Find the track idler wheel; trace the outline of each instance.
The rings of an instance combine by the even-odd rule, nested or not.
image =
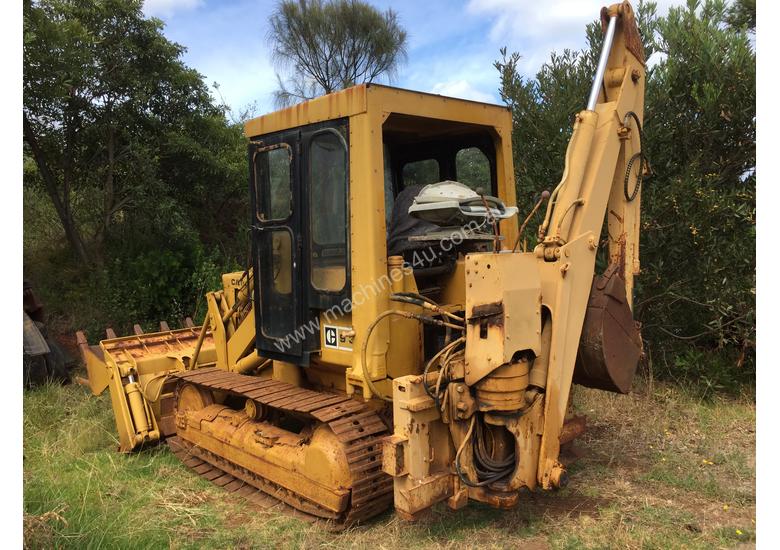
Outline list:
[[[639,329],[633,318],[632,312],[626,297],[625,284],[619,264],[612,264],[603,275],[594,278],[585,317],[573,379],[574,383],[593,388],[625,394],[629,392],[642,351],[642,343]]]
[[[180,386],[177,391],[177,401],[176,406],[177,416],[186,422],[186,417],[188,412],[200,410],[214,403],[213,397],[211,391],[201,388],[194,384],[186,383]]]

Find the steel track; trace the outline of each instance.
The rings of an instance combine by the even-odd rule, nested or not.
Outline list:
[[[377,414],[366,405],[343,395],[313,391],[282,382],[233,373],[214,368],[206,368],[176,374],[177,390],[184,384],[193,384],[203,389],[222,392],[254,401],[257,405],[327,424],[344,447],[352,480],[350,500],[347,510],[338,514],[255,473],[188,441],[181,436],[168,439],[172,451],[188,466],[201,476],[226,489],[259,503],[264,499],[267,506],[269,496],[310,518],[327,520],[337,529],[365,521],[389,508],[393,499],[393,479],[382,471],[382,440],[388,429]]]

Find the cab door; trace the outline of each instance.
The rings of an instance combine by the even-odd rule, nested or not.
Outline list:
[[[259,353],[266,357],[298,363],[302,360],[305,338],[298,335],[305,315],[302,287],[302,201],[300,176],[299,131],[276,134],[273,139],[249,143],[250,175],[253,217],[252,232],[253,263],[255,276],[254,289],[256,328],[256,346]]]
[[[349,180],[348,141],[348,122],[342,119],[302,127],[298,129],[265,136],[249,145],[251,191],[253,216],[252,233],[253,261],[255,277],[254,292],[256,327],[256,348],[262,356],[307,366],[310,354],[319,352],[321,340],[320,313],[330,310],[340,314],[350,310],[350,263],[348,185]]]

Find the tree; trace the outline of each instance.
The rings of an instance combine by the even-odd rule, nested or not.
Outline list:
[[[754,33],[756,25],[756,4],[755,0],[736,0],[729,9],[726,20],[731,27],[738,28],[742,27]]]
[[[645,322],[647,338],[677,352],[676,372],[688,370],[702,379],[726,384],[730,379],[751,379],[755,356],[755,214],[756,118],[755,55],[746,26],[729,24],[729,7],[721,0],[708,0],[702,3],[691,1],[684,7],[670,9],[668,15],[657,22],[656,48],[662,56],[648,83],[645,139],[655,175],[643,192],[644,255],[638,312]],[[718,372],[702,353],[719,350],[724,368]]]
[[[641,252],[643,269],[637,280],[635,315],[643,324],[646,352],[668,366],[667,374],[688,376],[706,384],[725,385],[729,380],[752,380],[755,355],[755,57],[750,38],[750,0],[744,0],[730,9],[722,0],[690,1],[684,7],[672,8],[664,19],[656,17],[654,2],[640,3],[636,11],[647,58],[660,59],[647,73],[643,143],[654,174],[643,183]],[[551,189],[560,179],[574,113],[583,108],[601,46],[601,27],[597,22],[587,26],[588,46],[584,51],[554,54],[533,79],[522,78],[517,70],[519,55],[503,53],[496,66],[501,76],[501,96],[513,111],[513,137],[518,203],[530,206],[543,188]]]
[[[390,9],[382,13],[369,4],[361,0],[281,0],[270,18],[269,40],[274,44],[273,55],[278,65],[293,74],[285,83],[277,73],[279,88],[275,95],[277,104],[283,106],[365,82],[372,82],[384,76],[392,78],[399,65],[406,59],[407,34],[400,25],[396,13]]]
[[[25,274],[48,283],[40,286],[53,310],[78,311],[81,323],[122,325],[192,315],[196,297],[218,282],[219,273],[245,265],[248,219],[246,143],[239,124],[227,124],[223,108],[214,104],[201,75],[181,62],[183,47],[164,38],[161,20],[144,18],[141,0],[28,0],[24,6],[24,109],[25,183],[25,222],[29,213],[51,215],[51,209],[40,201],[51,201],[77,267],[61,253],[62,243],[51,242],[51,232],[41,233],[39,224],[32,221],[25,226]],[[80,302],[88,301],[95,307],[87,312]]]
[[[24,141],[37,166],[40,180],[56,209],[71,248],[84,264],[90,263],[99,252],[106,233],[128,207],[141,207],[147,197],[165,193],[165,175],[157,172],[161,153],[199,120],[215,120],[217,126],[226,126],[222,112],[212,104],[208,91],[197,72],[184,66],[179,59],[185,48],[167,40],[161,33],[162,23],[155,19],[144,19],[140,1],[108,0],[45,0],[40,2],[26,1],[24,8]],[[73,201],[88,196],[91,203],[79,220],[74,212]]]

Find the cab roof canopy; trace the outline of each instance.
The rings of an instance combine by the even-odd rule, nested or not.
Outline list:
[[[374,84],[361,84],[246,121],[244,130],[247,137],[252,138],[310,124],[364,114],[374,117],[382,125],[391,114],[396,121],[405,116],[426,118],[432,121],[448,121],[492,127],[500,133],[511,132],[511,113],[508,107]]]

